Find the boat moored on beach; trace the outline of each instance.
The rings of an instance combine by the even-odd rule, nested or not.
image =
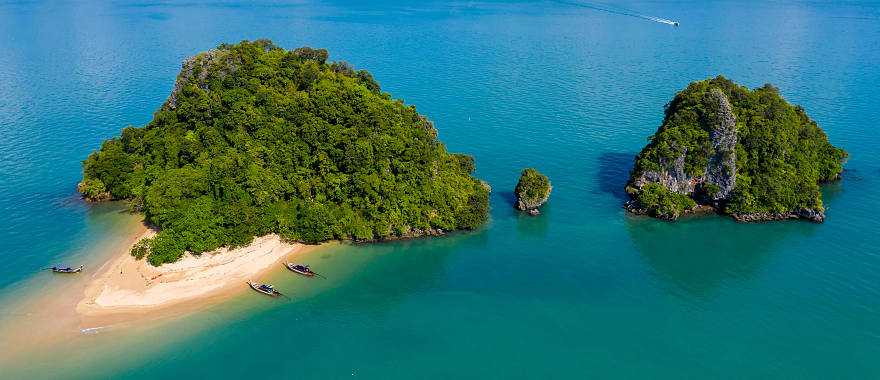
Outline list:
[[[249,286],[256,291],[269,296],[276,297],[282,294],[276,290],[272,285],[266,284],[256,283],[248,281]]]
[[[285,265],[288,269],[296,273],[300,274],[304,276],[312,277],[318,274],[311,270],[308,265],[289,263],[289,262]]]
[[[53,272],[58,273],[77,273],[82,271],[84,267],[83,265],[79,265],[81,266],[75,268],[67,267],[54,266],[50,268]]]

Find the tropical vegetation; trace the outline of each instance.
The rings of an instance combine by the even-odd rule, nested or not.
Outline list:
[[[275,232],[287,240],[312,243],[335,239],[369,241],[443,233],[450,230],[475,229],[487,220],[489,186],[471,176],[475,168],[472,156],[448,153],[432,123],[410,106],[384,92],[368,71],[355,69],[345,62],[328,62],[328,51],[306,47],[288,51],[266,40],[223,45],[187,60],[178,76],[173,93],[145,127],[125,127],[120,136],[109,139],[83,162],[83,179],[77,188],[84,198],[95,200],[126,200],[160,231],[155,237],[138,243],[131,252],[155,265],[176,261],[186,252],[198,254],[226,246],[245,246],[255,237]]]

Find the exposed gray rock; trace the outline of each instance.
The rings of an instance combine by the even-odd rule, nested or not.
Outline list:
[[[736,176],[736,121],[730,102],[722,91],[716,88],[709,92],[710,101],[717,104],[717,113],[714,119],[710,121],[710,140],[713,152],[708,161],[705,182],[714,186],[713,191],[707,195],[711,201],[716,202],[725,200],[729,197],[735,186]]]
[[[709,129],[711,153],[703,176],[691,176],[686,173],[684,167],[688,152],[686,148],[671,162],[662,158],[659,164],[661,171],[648,170],[642,173],[632,182],[633,186],[640,189],[645,185],[652,182],[659,183],[669,190],[692,197],[698,185],[703,185],[703,189],[712,190],[707,196],[708,200],[716,206],[720,203],[728,199],[735,186],[736,172],[736,120],[730,102],[722,91],[718,89],[712,89],[708,95],[710,104],[717,104],[716,114],[709,121]]]
[[[214,49],[208,51],[189,58],[183,62],[181,71],[176,80],[175,85],[170,95],[166,104],[170,109],[176,108],[178,95],[187,84],[194,83],[203,90],[208,91],[208,79],[209,67],[216,69],[216,73],[222,78],[238,69],[239,64],[231,59],[227,51]]]
[[[649,170],[644,172],[634,181],[633,185],[639,189],[646,184],[653,182],[659,183],[668,189],[683,194],[692,194],[699,179],[688,175],[684,169],[685,158],[687,154],[686,148],[674,161],[670,162],[664,159],[660,160],[661,172]]]
[[[540,212],[532,213],[532,210],[536,211],[540,207],[549,200],[550,191],[548,191],[546,195],[540,199],[532,200],[531,201],[521,197],[517,197],[516,208],[522,211],[528,211],[532,215],[538,215]]]
[[[775,213],[759,213],[737,214],[731,214],[736,221],[743,222],[757,222],[790,219],[797,219],[799,218],[809,220],[818,223],[824,222],[825,216],[824,212],[819,211],[812,209],[801,208],[791,212]]]

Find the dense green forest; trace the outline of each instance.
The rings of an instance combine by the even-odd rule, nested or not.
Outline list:
[[[847,152],[830,144],[826,135],[801,107],[789,104],[771,84],[751,90],[720,77],[694,82],[677,94],[667,106],[663,123],[637,157],[627,189],[636,207],[656,216],[673,219],[700,203],[712,203],[721,212],[735,216],[760,215],[769,219],[779,218],[787,213],[800,213],[805,210],[825,216],[819,184],[839,178]],[[718,100],[711,93],[719,90],[725,96],[735,118],[735,149],[725,153],[713,161],[718,144],[712,140],[713,128],[718,128],[720,110]],[[735,185],[729,195],[707,202],[720,188],[706,180],[708,170],[722,160],[728,160],[728,166],[716,172],[735,171]]]
[[[83,197],[93,200],[126,200],[161,231],[153,238],[139,243],[131,252],[155,265],[178,260],[185,252],[202,253],[223,246],[248,245],[254,237],[274,232],[289,240],[312,243],[335,239],[366,241],[439,234],[445,231],[476,228],[487,220],[489,186],[471,176],[475,165],[471,156],[447,153],[431,122],[410,106],[384,93],[368,71],[352,69],[346,62],[328,62],[327,50],[303,47],[289,52],[265,40],[223,45],[185,61],[171,96],[145,127],[125,127],[119,137],[109,139],[83,162],[83,179],[78,188]]]

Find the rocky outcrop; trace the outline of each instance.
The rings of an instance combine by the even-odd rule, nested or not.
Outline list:
[[[516,201],[515,207],[521,211],[525,211],[531,215],[535,216],[541,214],[538,210],[549,198],[552,188],[548,178],[536,170],[531,168],[527,168],[522,171],[520,178],[515,189]]]
[[[107,201],[112,199],[112,194],[106,188],[106,187],[102,181],[94,179],[85,179],[77,184],[77,190],[85,200],[96,202]]]
[[[804,219],[819,223],[824,222],[825,216],[824,212],[811,209],[802,208],[794,211],[778,213],[759,213],[737,214],[732,214],[732,216],[736,221],[743,222],[755,222],[779,220],[792,219]]]
[[[672,160],[661,157],[659,161],[660,170],[645,170],[631,182],[630,186],[640,189],[649,183],[657,183],[674,192],[696,198],[701,198],[717,206],[729,197],[735,185],[736,171],[736,119],[729,101],[721,90],[714,89],[709,92],[707,102],[713,105],[715,113],[706,119],[709,130],[710,145],[711,149],[708,162],[702,175],[694,176],[688,174],[685,170],[685,161],[689,152],[686,148],[678,149],[682,152]],[[694,194],[699,190],[699,194]],[[632,206],[628,208],[637,208]]]
[[[785,101],[778,89],[769,84],[751,90],[720,76],[690,83],[667,104],[663,122],[636,158],[635,164],[625,189],[630,198],[623,206],[631,212],[671,220],[709,208],[743,222],[798,218],[822,223],[825,217],[819,185],[839,178],[848,155],[845,151],[830,144],[826,135],[802,108]]]
[[[437,237],[447,235],[450,231],[444,230],[440,228],[420,228],[406,227],[403,231],[398,234],[391,234],[388,236],[382,238],[372,239],[364,239],[352,238],[351,241],[360,244],[408,240],[431,237]]]
[[[658,183],[670,190],[682,194],[692,194],[699,179],[688,175],[685,171],[684,167],[687,151],[685,148],[682,153],[673,160],[668,160],[664,158],[660,158],[659,165],[662,169],[658,171],[651,170],[643,171],[631,184],[639,189],[649,183]]]
[[[709,123],[710,131],[709,135],[712,152],[708,161],[704,188],[706,198],[717,205],[729,197],[735,186],[736,180],[736,120],[730,102],[721,90],[714,88],[709,93],[709,101],[716,105],[717,112]]]
[[[166,103],[167,108],[174,109],[177,107],[177,100],[180,93],[187,84],[194,84],[204,91],[208,91],[208,73],[213,71],[207,69],[208,67],[217,68],[216,73],[221,79],[237,70],[239,66],[239,62],[231,59],[228,51],[220,49],[213,49],[189,58],[184,61],[180,72],[177,78],[173,89]]]
[[[552,187],[548,189],[548,190],[545,196],[532,200],[527,199],[523,197],[517,197],[516,208],[522,211],[526,211],[534,215],[540,214],[537,209],[547,202],[549,198],[550,190],[552,190]]]

